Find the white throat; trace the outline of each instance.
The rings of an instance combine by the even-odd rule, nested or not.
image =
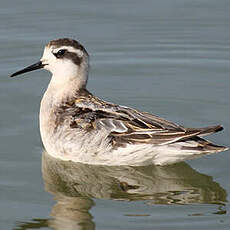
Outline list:
[[[86,86],[88,78],[88,65],[82,63],[81,66],[78,66],[72,63],[71,60],[65,60],[61,65],[57,65],[55,69],[52,69],[51,74],[52,72],[52,77],[50,83],[52,85],[55,87],[61,87],[64,85],[68,84],[73,85],[78,89],[84,88]]]

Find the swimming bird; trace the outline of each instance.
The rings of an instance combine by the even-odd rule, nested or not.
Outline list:
[[[107,102],[95,96],[86,89],[88,77],[89,63],[89,56],[86,50],[78,41],[67,38],[58,39],[50,41],[45,47],[42,58],[35,64],[29,66],[11,75],[11,77],[42,68],[51,72],[52,76],[51,80],[41,102],[40,111],[40,129],[42,141],[46,150],[51,156],[64,160],[68,160],[90,164],[117,165],[127,165],[136,166],[152,164],[159,165],[166,165],[193,158],[203,155],[227,150],[228,148],[216,145],[202,138],[202,137],[222,130],[223,129],[220,125],[202,128],[187,128],[146,112],[141,112],[135,109]]]

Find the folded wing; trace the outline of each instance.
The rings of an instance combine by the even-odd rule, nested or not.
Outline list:
[[[109,133],[109,135],[113,141],[114,145],[122,145],[128,143],[146,143],[158,145],[163,145],[173,143],[181,140],[185,140],[192,137],[198,136],[202,136],[210,134],[224,129],[220,126],[215,126],[203,128],[185,128],[176,124],[163,119],[157,116],[150,114],[146,112],[140,112],[136,110],[130,108],[108,103],[101,100],[95,97],[92,98],[88,101],[78,99],[75,103],[78,109],[78,114],[80,110],[80,116],[77,116],[76,123],[77,121],[79,125],[79,118],[82,114],[81,122],[88,124],[84,127],[102,129],[100,128],[106,129]]]

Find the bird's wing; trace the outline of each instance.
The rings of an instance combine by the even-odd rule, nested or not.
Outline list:
[[[188,128],[188,129],[146,112],[142,112],[129,108],[109,103],[101,100],[91,95],[87,98],[85,97],[76,99],[75,104],[78,112],[75,117],[73,125],[79,126],[83,128],[92,129],[100,129],[102,128],[108,130],[109,134],[115,145],[122,145],[128,143],[145,143],[161,145],[168,144],[195,136],[200,134],[205,135],[205,128],[198,129],[194,128]],[[207,128],[207,133],[216,132],[214,131],[221,128],[218,126]]]

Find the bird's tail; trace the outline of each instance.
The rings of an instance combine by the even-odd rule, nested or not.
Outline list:
[[[223,130],[223,127],[221,125],[218,125],[214,126],[210,126],[202,128],[188,128],[187,130],[200,132],[199,133],[197,136],[206,136],[211,134],[214,133],[218,132]]]

